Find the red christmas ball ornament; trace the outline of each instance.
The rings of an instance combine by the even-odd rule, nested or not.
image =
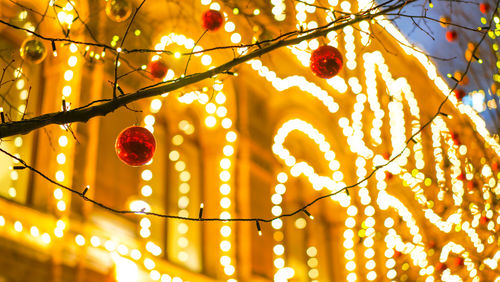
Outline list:
[[[448,42],[454,42],[457,38],[457,32],[453,30],[448,30],[450,31],[447,31],[445,35]]]
[[[393,174],[387,171],[385,173],[385,180],[389,180],[392,179],[393,175]]]
[[[457,100],[461,101],[463,98],[464,97],[466,96],[466,92],[462,89],[455,89],[454,92],[455,96],[457,99]]]
[[[447,267],[446,264],[445,264],[441,262],[437,262],[435,268],[436,270],[440,272],[444,271]]]
[[[437,262],[436,265],[436,270],[440,272],[446,269],[446,264],[445,264],[441,262]]]
[[[499,168],[500,166],[499,162],[497,161],[493,161],[493,162],[491,166],[492,170],[496,172]]]
[[[463,266],[464,264],[464,259],[461,257],[456,257],[454,260],[453,265],[457,267]]]
[[[326,45],[318,48],[312,52],[310,60],[310,67],[313,73],[317,76],[321,78],[326,78],[326,79],[334,77],[341,70],[343,65],[343,61],[341,53],[336,48],[331,46]]]
[[[204,12],[202,16],[202,24],[204,28],[211,31],[215,31],[219,29],[222,25],[223,21],[224,20],[222,15],[219,11],[215,10],[209,10],[205,12]]]
[[[457,176],[457,180],[462,181],[466,179],[465,175],[463,172],[461,173]]]
[[[148,63],[147,67],[147,71],[151,77],[151,78],[160,80],[164,78],[168,70],[168,68],[164,62],[160,60],[156,60]]]
[[[454,145],[459,146],[461,144],[459,139],[459,135],[457,133],[453,132],[451,132],[450,135],[454,143]]]
[[[476,181],[474,180],[472,180],[467,183],[467,187],[469,191],[473,191],[476,187],[477,188],[478,185]]]
[[[486,3],[484,2],[479,4],[479,9],[481,13],[486,14],[488,13],[491,7],[490,7],[489,3]]]
[[[483,225],[487,224],[489,220],[486,216],[481,216],[479,220],[479,222]]]
[[[123,130],[117,137],[115,145],[115,150],[118,157],[126,164],[130,166],[140,166],[145,164],[151,160],[155,151],[156,146],[156,142],[154,137],[150,131],[143,127],[136,126],[132,126]]]

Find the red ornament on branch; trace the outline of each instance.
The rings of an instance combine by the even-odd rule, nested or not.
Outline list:
[[[457,99],[457,100],[461,101],[463,98],[464,97],[466,96],[466,92],[462,89],[455,89],[454,92],[455,96]]]
[[[479,11],[480,9],[481,13],[486,14],[489,12],[491,7],[490,7],[489,3],[484,2],[479,4]]]
[[[429,248],[433,249],[432,248],[436,247],[436,245],[435,241],[431,240],[431,242],[430,240],[428,244]]]
[[[451,132],[450,135],[454,143],[454,145],[459,146],[460,146],[461,143],[460,142],[459,135],[457,133],[453,132]]]
[[[167,66],[164,62],[160,60],[155,60],[157,61],[153,61],[149,62],[146,69],[149,74],[151,78],[155,79],[160,80],[164,78],[168,70]]]
[[[471,191],[475,190],[476,187],[477,189],[478,183],[475,181],[477,180],[472,180],[468,182],[467,185],[468,190]]]
[[[454,42],[457,38],[457,32],[453,30],[450,30],[446,32],[445,36],[448,42]]]
[[[493,161],[493,163],[492,163],[491,167],[494,172],[498,171],[498,168],[499,170],[500,165],[498,161]]]
[[[479,220],[479,222],[483,225],[487,224],[489,220],[486,216],[481,216]]]
[[[392,179],[393,175],[393,174],[387,171],[385,171],[385,179],[386,181]]]
[[[435,269],[440,272],[444,271],[447,267],[446,264],[439,262],[437,262],[436,265]]]
[[[466,177],[464,173],[462,172],[457,176],[457,180],[462,181],[466,179]]]
[[[116,139],[115,150],[118,157],[126,164],[130,166],[140,166],[145,164],[151,160],[155,151],[156,146],[156,142],[154,137],[150,131],[143,127],[135,126],[131,126],[122,131]]]
[[[222,15],[219,11],[215,10],[209,10],[205,12],[204,12],[202,16],[202,24],[204,28],[211,31],[215,31],[219,29],[222,25],[223,21],[224,20]]]
[[[453,265],[457,267],[463,266],[464,264],[464,259],[461,257],[456,257],[454,260]]]
[[[326,78],[326,79],[334,77],[342,69],[343,61],[341,53],[336,48],[331,46],[326,45],[318,48],[312,52],[310,60],[310,67],[313,73],[317,76],[321,78]]]

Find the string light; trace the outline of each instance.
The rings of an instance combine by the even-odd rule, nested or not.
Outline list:
[[[343,81],[346,88],[348,87],[355,93],[360,97],[356,104],[358,109],[359,108],[364,108],[364,105],[367,101],[370,105],[370,108],[377,110],[381,109],[380,105],[376,105],[373,98],[373,92],[371,93],[366,93],[366,95],[362,93],[359,89],[362,86],[357,81],[352,79],[352,78],[345,80],[342,78],[338,78]],[[317,98],[320,99],[323,103],[323,104],[327,106],[329,110],[333,113],[337,111],[338,109],[338,104],[337,106],[335,102],[333,102],[333,98],[330,99],[330,97],[327,92],[318,87],[312,84],[310,84],[304,88],[308,88],[307,92],[314,93],[313,96],[316,95],[315,97],[323,97],[321,98]],[[343,129],[345,129],[346,136],[350,136],[352,141],[353,137],[358,137],[354,134],[361,132],[361,128],[359,124],[361,120],[362,119],[357,117],[359,116],[353,114],[352,118],[352,122],[353,121],[351,125],[349,125],[349,120],[347,124],[344,124]],[[371,154],[372,157],[374,153],[370,150],[368,148],[364,143],[361,147],[365,150],[362,150],[363,153],[361,157],[356,160],[357,163],[359,159],[359,165],[357,164],[357,172],[358,177],[362,177],[361,176],[366,174],[366,170],[365,168],[366,164],[366,160],[363,164],[361,160],[364,159],[368,158]],[[227,140],[228,144],[224,146],[223,154],[226,156],[230,156],[233,155],[234,151],[234,147],[228,143],[232,143],[236,141],[236,132],[232,131],[229,131],[230,128],[232,123],[228,123],[230,124],[226,126],[223,126],[223,128],[228,130]],[[391,122],[395,120],[399,117],[401,117],[401,112],[402,112],[401,108],[398,108],[400,103],[402,99],[398,99],[397,95],[394,95],[394,92],[398,92],[400,90],[393,90],[395,91],[390,91],[391,97],[392,97],[398,101],[394,102],[395,111],[393,111],[389,112]],[[298,170],[302,170],[304,171],[308,169],[307,165],[297,161],[292,155],[290,155],[285,158],[285,163],[287,159],[288,161],[287,165],[291,166],[291,172],[293,168],[296,168],[295,172]],[[260,68],[259,73],[260,74],[264,77],[270,81],[272,81],[273,85],[275,84],[279,85],[279,83],[284,81],[283,79],[275,78],[275,74],[274,72],[264,68]],[[403,177],[405,177],[409,179],[411,177],[416,182],[421,183],[419,177],[414,176],[416,177],[411,176],[411,173],[409,173],[400,167],[397,167],[403,164],[396,162],[394,166],[391,166],[387,169],[390,171],[397,171],[399,170],[402,174],[403,172]],[[281,266],[280,270],[275,274],[280,274],[279,277],[286,276],[290,276],[290,273],[294,273],[293,269],[284,267],[284,263],[280,260],[279,260],[274,264]],[[224,163],[221,159],[221,175],[224,175],[224,177],[220,177],[222,182],[226,182],[230,180],[231,178],[229,173],[229,176],[230,177],[226,177],[228,174],[226,173],[222,174],[222,172],[227,171],[231,167],[231,163],[229,160],[229,165],[225,160]],[[464,222],[461,228],[467,233],[470,238],[475,238],[477,237],[477,233],[475,233],[473,227],[470,226],[473,226],[467,223],[469,222]],[[211,114],[216,113],[217,113],[217,115],[212,117],[218,121],[217,118],[218,117],[222,119],[226,116],[228,109],[224,106],[217,106],[216,111]],[[404,127],[401,127],[403,130],[402,134],[399,134],[399,135],[392,138],[393,144],[395,148],[399,148],[402,146],[395,146],[398,145],[402,145],[401,140],[405,141],[400,137],[405,134],[404,133]],[[76,244],[79,245],[84,245],[86,241],[83,235],[78,234],[75,238]],[[150,273],[151,278],[156,280],[160,277],[168,277],[166,276],[160,276],[159,272],[153,269]],[[156,266],[154,261],[152,265],[148,259],[147,259],[143,261],[145,265],[147,264],[146,268],[153,268]],[[341,182],[335,183],[334,181],[341,181],[336,179],[332,176],[333,181],[329,182],[326,178],[324,178],[320,179],[326,183],[333,183],[337,184],[341,187]],[[379,134],[377,130],[373,130],[373,135],[372,133],[371,137],[373,140],[377,140],[379,138]],[[367,278],[368,280],[372,280],[377,278],[376,275],[372,274],[375,272],[368,272],[367,274]],[[206,65],[210,65],[212,59],[206,59],[209,57],[202,57],[206,55],[201,56],[201,62],[205,61]],[[384,187],[382,188],[385,184],[380,184],[379,186],[379,183],[385,183],[385,181],[378,181],[377,185],[377,189],[380,185],[381,188],[379,193],[383,193],[381,192],[386,188]],[[235,267],[231,266],[227,268],[227,272],[225,268],[225,270],[226,274],[231,275],[227,273],[234,273],[234,268]],[[64,89],[69,89],[67,88],[63,88],[63,96],[69,96],[71,93],[71,89],[65,91]],[[71,72],[71,76],[68,71],[68,75],[65,75],[65,80],[70,81],[73,77],[73,72]],[[414,148],[419,148],[421,151],[421,147],[422,146],[418,145],[420,141],[419,136],[417,136],[417,142],[415,142]],[[155,106],[154,107],[152,103],[150,108],[159,110],[161,106],[161,100],[160,102],[160,106],[156,105],[159,103],[155,102]],[[374,128],[378,128],[380,129],[378,120],[381,120],[383,116],[381,117],[377,117],[377,121],[375,121]],[[489,265],[494,265],[494,261],[499,259],[494,256],[491,260],[487,260]],[[453,192],[455,193],[460,190],[457,188],[461,185],[454,183],[453,184],[454,189]],[[419,249],[418,250],[412,251],[407,252],[407,253],[411,253],[415,252],[417,254],[421,255],[423,250]],[[221,201],[221,207],[224,209],[228,209],[229,206],[227,204],[223,204],[222,199]],[[203,204],[201,204],[200,209],[199,218],[202,219]],[[321,140],[319,146],[324,148],[328,145],[323,145],[329,143],[325,142],[321,142]],[[416,241],[420,242],[419,239],[418,234],[414,236],[413,235],[413,240]],[[256,221],[257,228],[259,232],[260,234],[261,232],[259,222],[260,221]],[[285,85],[287,86],[280,85],[281,89],[287,89],[291,87],[292,86]],[[328,161],[331,161],[331,155],[330,151],[325,150],[328,154]],[[239,37],[236,34],[240,35],[237,33],[235,33],[231,35],[231,39]],[[368,198],[364,195],[367,193],[363,192],[363,195],[359,195],[361,199],[363,199]],[[372,264],[368,265],[368,263],[366,267],[368,270],[373,269]],[[412,129],[418,128],[420,126],[416,126],[415,123],[412,123]],[[307,215],[312,217],[308,211],[304,209],[303,212]],[[343,31],[347,34],[352,32],[353,31],[348,29]],[[87,186],[84,191],[83,190],[82,195],[86,194],[88,190]],[[407,211],[402,210],[397,212],[405,214],[408,217],[406,214]],[[224,243],[224,249],[231,249],[229,248],[231,247],[228,248],[228,244]],[[232,32],[235,30],[232,28],[228,28],[227,32]],[[348,276],[348,280],[353,280],[352,277],[356,277],[352,275]],[[149,194],[148,189],[144,189],[145,193],[142,194],[145,196],[144,194]],[[402,240],[396,239],[396,242],[399,243],[403,244]],[[369,251],[373,249],[367,248],[365,252],[366,255],[366,253],[370,253]],[[452,165],[453,167],[457,167],[458,165],[452,161]],[[450,245],[452,250],[455,247],[456,250],[458,247],[454,245]],[[363,112],[363,109],[359,110],[357,110],[354,112],[359,113]],[[280,190],[281,188],[282,190],[281,185],[279,189],[277,187],[277,192],[279,191],[284,193],[284,191]],[[416,188],[418,186],[416,185],[411,188],[419,191],[421,191]],[[151,180],[150,176],[143,180],[147,181]],[[344,189],[348,197],[349,196],[348,189]],[[393,81],[392,78],[388,79],[383,78],[386,81]],[[402,159],[406,160],[408,159],[406,155],[404,155]],[[430,269],[429,266],[426,271],[428,275],[429,273]],[[220,193],[224,196],[225,196],[230,193]],[[355,57],[350,60],[355,63],[355,58],[357,57]],[[222,188],[222,185],[228,185],[223,187],[228,187],[230,186],[225,183],[221,185]],[[419,245],[415,242],[412,242],[414,243],[413,247]],[[315,137],[320,136],[321,137],[323,135],[319,134],[314,135],[317,136]],[[336,162],[335,164],[332,160],[333,166],[337,166]],[[276,201],[278,204],[282,201],[276,200],[272,202]],[[393,237],[398,238],[397,235],[392,234]],[[478,244],[474,243],[474,246],[478,248]],[[352,257],[350,251],[348,256],[350,258]],[[468,265],[472,265],[467,261],[467,258],[465,259]],[[224,104],[224,102],[216,102],[219,104]],[[414,107],[410,107],[410,110],[416,109]],[[63,110],[66,110],[66,106],[63,106]],[[16,221],[15,226],[19,226],[20,222],[18,225]],[[447,222],[446,228],[448,228],[449,224]],[[385,71],[379,69],[383,74],[384,72]],[[368,216],[365,221],[367,221],[370,217]],[[327,158],[327,154],[325,152],[325,158]],[[223,188],[225,192],[228,188]],[[272,196],[276,195],[280,195],[281,194],[277,193]],[[349,224],[345,224],[350,226],[352,225],[350,222]],[[369,207],[368,203],[364,206]],[[204,2],[206,3],[207,1],[202,1],[202,5]],[[347,9],[345,4],[343,8]],[[68,65],[72,66],[71,65],[68,60]],[[386,196],[391,199],[392,196]],[[349,207],[354,207],[353,205],[349,205]],[[209,0],[206,5],[210,4]],[[97,246],[96,241],[96,240],[95,239],[94,242]],[[356,68],[355,64],[352,68]],[[378,197],[386,197],[383,195]],[[412,231],[412,227],[408,226]],[[459,252],[463,252],[462,248]],[[475,272],[471,271],[471,275]],[[357,54],[353,51],[354,55],[356,55]],[[345,81],[349,82],[346,85]],[[438,80],[437,84],[441,83]],[[3,114],[2,117],[2,121],[4,122],[3,118]],[[277,223],[276,226],[277,226],[281,225]],[[399,247],[395,246],[396,250]],[[229,264],[225,263],[226,267]],[[345,40],[350,42],[352,40]],[[365,62],[370,60],[368,58]],[[155,123],[153,122],[152,122],[151,126]],[[355,268],[349,267],[353,270]],[[216,95],[218,95],[223,92],[218,92],[220,93]],[[308,9],[304,9],[305,12]],[[311,26],[315,26],[312,23]],[[55,53],[55,48],[53,48],[53,49]],[[254,62],[258,62],[256,59]],[[303,81],[306,81],[305,77]],[[299,86],[300,88],[299,84],[294,86]],[[212,122],[208,123],[212,125]],[[482,123],[478,125],[482,126]],[[232,134],[228,134],[230,133],[234,133],[234,135]],[[65,147],[66,145],[62,146],[60,147]],[[310,173],[309,175],[315,175]],[[337,178],[341,178],[338,175]],[[278,214],[281,212],[275,212]],[[373,226],[373,223],[369,225]],[[229,227],[227,225],[223,227]],[[40,232],[34,232],[38,234]],[[419,160],[423,159],[424,158],[420,158]],[[15,230],[20,229],[19,227]],[[91,244],[94,245],[92,242],[91,240]],[[432,69],[430,73],[432,74]],[[305,127],[309,129],[306,125]],[[343,2],[343,3],[347,3],[348,2]],[[231,149],[226,149],[226,148],[230,148]],[[275,221],[278,222],[282,222],[280,221]],[[230,242],[228,241],[223,241],[226,242]],[[151,243],[149,246],[152,246]],[[346,49],[348,49],[347,47],[346,45]],[[380,64],[378,67],[380,68]],[[326,92],[326,96],[324,93]],[[195,96],[198,94],[194,94]],[[59,160],[58,158],[58,162],[59,164]],[[315,189],[318,187],[317,185]],[[377,201],[378,203],[378,199],[377,197]],[[58,205],[59,207],[59,203],[58,201]],[[345,230],[349,230],[351,229],[347,229]],[[273,82],[278,81],[275,83]],[[221,120],[224,121],[225,119]],[[418,120],[414,120],[417,121],[418,123]],[[447,274],[445,275],[448,275],[448,271]],[[230,118],[229,121],[231,121]],[[226,124],[228,124],[227,121]],[[490,142],[492,142],[491,139]],[[417,152],[417,150],[414,151]],[[34,230],[33,227],[32,230]],[[476,240],[473,241],[476,242]],[[354,274],[354,272],[351,273]],[[311,6],[306,6],[309,7]],[[120,51],[122,50],[117,50]],[[283,83],[286,84],[288,83]],[[400,83],[403,84],[405,83]],[[214,119],[209,119],[212,120]],[[66,179],[68,178],[67,176]],[[364,188],[366,187],[361,187]],[[361,190],[364,191],[366,190]],[[275,199],[277,198],[276,196]],[[369,200],[364,200],[367,201]],[[277,210],[279,209],[274,209]],[[222,228],[221,231],[222,233]],[[346,242],[345,240],[344,243]],[[147,244],[146,247],[147,249]],[[419,247],[414,247],[417,248]],[[280,252],[279,250],[278,253]],[[347,250],[346,253],[347,255]],[[450,276],[453,277],[455,276]]]

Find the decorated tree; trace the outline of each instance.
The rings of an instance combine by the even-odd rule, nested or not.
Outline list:
[[[498,83],[499,1],[463,3],[453,9],[452,3],[424,1],[313,1],[195,1],[69,0],[32,1],[0,0],[0,20],[2,72],[0,80],[0,163],[3,169],[0,175],[0,236],[5,239],[0,252],[11,255],[0,261],[0,280],[41,281],[288,281],[422,281],[498,281],[499,239],[499,144],[495,129]],[[444,46],[464,46],[458,59],[430,54],[411,41],[415,28]],[[493,118],[477,112],[482,106]]]

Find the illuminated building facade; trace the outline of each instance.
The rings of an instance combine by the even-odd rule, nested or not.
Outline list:
[[[6,169],[20,164],[5,155],[0,156],[0,239],[0,281],[272,281],[374,281],[385,280],[410,281],[496,281],[498,274],[499,247],[498,185],[500,144],[487,132],[483,119],[452,95],[439,111],[438,107],[451,90],[426,55],[413,48],[389,21],[377,16],[378,26],[363,21],[316,39],[280,49],[237,66],[232,74],[219,75],[177,91],[138,101],[103,118],[95,118],[85,123],[47,127],[28,134],[2,140],[1,147],[16,155],[61,184],[83,191],[88,186],[85,196],[117,210],[149,211],[183,217],[197,217],[203,203],[203,218],[274,218],[301,208],[318,197],[360,182],[356,187],[319,201],[296,215],[261,224],[262,236],[257,233],[255,222],[197,222],[140,215],[121,215],[102,209],[26,170]],[[172,52],[124,54],[118,69],[123,75],[131,65],[145,70],[149,61],[163,60],[169,68],[164,81],[212,68],[249,51],[241,47],[194,54],[188,63],[184,52],[265,40],[297,25],[311,29],[333,20],[330,13],[300,2],[262,1],[241,8],[223,1],[146,2],[123,45],[130,49],[143,47]],[[7,113],[11,121],[60,110],[63,98],[65,110],[112,96],[114,55],[110,50],[79,44],[57,44],[57,56],[49,54],[42,65],[23,64],[6,73],[13,82],[13,106]],[[103,1],[55,1],[49,6],[55,18],[43,22],[36,31],[48,36],[60,37],[60,28],[71,31],[73,40],[93,41],[82,23],[87,22],[95,37],[119,50],[126,24],[107,20]],[[115,156],[114,145],[117,134],[132,124],[144,126],[154,133],[158,148],[152,161],[143,167],[127,167]],[[310,52],[322,44],[336,46],[344,55],[344,69],[335,78],[324,80],[313,76],[308,68]],[[29,10],[43,11],[46,3],[28,1],[23,7],[2,0],[0,17],[28,29],[35,28],[39,16]],[[202,32],[198,16],[208,9],[221,10],[226,20],[221,30],[207,34],[194,46]],[[0,26],[2,50],[17,50],[27,33]],[[138,71],[118,83],[125,94],[154,83],[144,72]],[[329,7],[347,14],[371,8],[371,1],[329,1]],[[392,159],[390,164],[371,173]]]

